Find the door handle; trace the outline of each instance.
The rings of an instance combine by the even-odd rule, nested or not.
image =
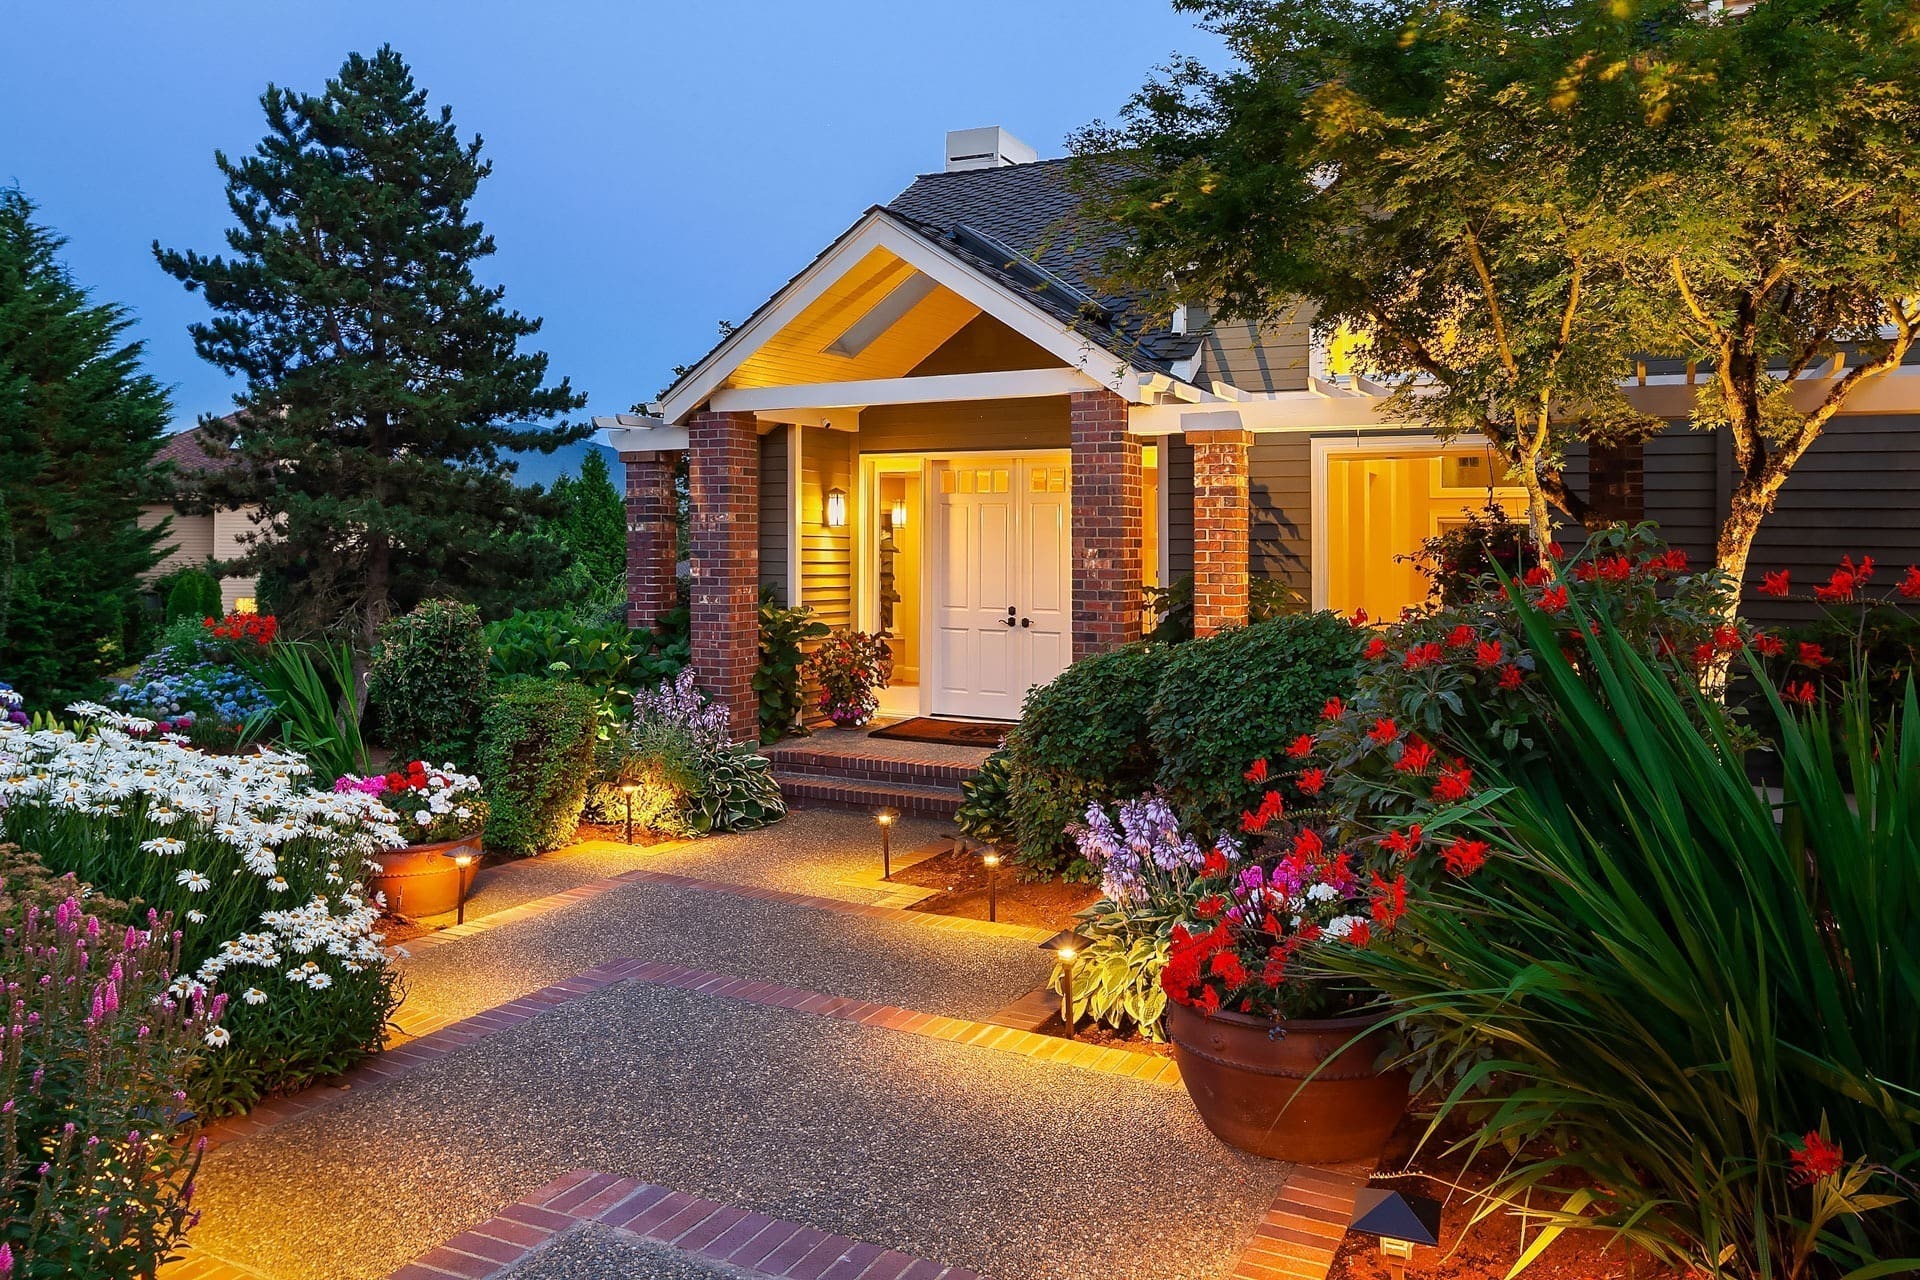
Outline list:
[[[1020,628],[1028,628],[1031,626],[1031,622],[1030,618],[1022,617],[1019,621]]]
[[[1016,620],[1017,610],[1015,606],[1009,605],[1007,609],[1007,617],[1003,620],[1006,627],[1013,628],[1016,624]]]

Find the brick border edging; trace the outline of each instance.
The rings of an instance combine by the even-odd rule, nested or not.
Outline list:
[[[1229,1274],[1229,1280],[1325,1280],[1347,1232],[1357,1192],[1366,1185],[1371,1166],[1357,1164],[1331,1168],[1301,1165],[1292,1171]]]
[[[387,1280],[485,1280],[502,1275],[549,1245],[556,1236],[590,1223],[739,1268],[754,1275],[799,1280],[980,1280],[977,1273],[747,1210],[611,1174],[581,1168],[564,1174],[482,1223],[456,1235],[393,1272]]]

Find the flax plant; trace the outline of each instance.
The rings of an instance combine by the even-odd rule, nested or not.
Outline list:
[[[1920,710],[1911,684],[1891,716],[1876,723],[1857,688],[1835,710],[1791,708],[1756,667],[1762,728],[1773,738],[1785,779],[1777,790],[1754,786],[1729,712],[1574,609],[1557,615],[1523,607],[1522,618],[1557,725],[1535,753],[1518,759],[1489,752],[1473,763],[1486,786],[1478,800],[1434,821],[1488,840],[1494,853],[1480,876],[1438,879],[1397,927],[1366,950],[1335,948],[1324,963],[1385,990],[1414,1038],[1436,1037],[1458,1084],[1440,1100],[1434,1122],[1460,1112],[1479,1122],[1461,1154],[1506,1150],[1511,1158],[1479,1211],[1552,1201],[1539,1248],[1564,1229],[1607,1229],[1665,1261],[1730,1280],[1906,1274],[1919,1265],[1920,1009]]]

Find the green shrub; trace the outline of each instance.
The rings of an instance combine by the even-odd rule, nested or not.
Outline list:
[[[1385,991],[1402,1025],[1440,1046],[1465,1081],[1488,1089],[1472,1148],[1497,1151],[1504,1168],[1493,1195],[1561,1211],[1546,1224],[1607,1228],[1692,1274],[1737,1278],[1907,1274],[1920,1250],[1920,1205],[1911,1182],[1920,1136],[1920,856],[1920,707],[1909,684],[1897,713],[1876,721],[1856,689],[1833,725],[1824,709],[1790,711],[1762,673],[1754,673],[1784,776],[1778,798],[1754,787],[1735,724],[1721,706],[1691,688],[1682,661],[1653,657],[1609,620],[1572,655],[1561,648],[1568,622],[1583,632],[1593,616],[1576,606],[1569,617],[1527,610],[1519,620],[1552,714],[1537,751],[1523,756],[1467,747],[1480,784],[1476,805],[1435,817],[1427,842],[1478,838],[1487,860],[1475,875],[1430,877],[1398,924],[1364,948],[1333,948],[1323,962]]]
[[[759,725],[761,742],[771,744],[793,731],[803,712],[802,675],[806,642],[825,638],[831,631],[825,624],[813,621],[810,607],[786,608],[775,603],[771,587],[762,586],[759,611],[760,642],[759,663],[752,682],[759,699]]]
[[[1293,737],[1314,727],[1325,701],[1350,689],[1360,642],[1356,629],[1336,614],[1320,612],[1282,616],[1161,650],[1160,675],[1149,713],[1149,736],[1157,770],[1155,779],[1187,821],[1211,833],[1232,829],[1255,789],[1241,777],[1253,760],[1278,754]],[[1137,787],[1109,794],[1131,794]]]
[[[377,716],[382,739],[402,759],[417,758],[464,768],[472,764],[475,732],[486,702],[488,652],[478,612],[470,605],[447,600],[427,600],[408,613],[381,625],[368,676],[368,706]]]
[[[679,836],[712,834],[756,828],[784,817],[786,809],[768,760],[748,747],[732,745],[729,712],[698,689],[692,669],[636,696],[631,727],[631,749],[622,760],[623,781],[636,783],[636,825],[645,825],[656,833]]]
[[[183,1089],[197,1052],[220,1053],[217,1006],[167,999],[174,953],[166,916],[151,931],[121,928],[122,903],[82,898],[82,886],[70,877],[53,877],[15,848],[0,847],[0,983],[9,994],[13,1030],[0,1061],[0,1238],[7,1264],[0,1273],[22,1277],[81,1276],[112,1280],[151,1276],[182,1241],[192,1218],[190,1185],[200,1161]]]
[[[617,736],[635,694],[678,672],[687,662],[686,648],[663,645],[656,635],[618,622],[595,621],[564,610],[519,612],[488,625],[486,639],[491,673],[496,680],[523,677],[569,680],[589,690],[596,699],[597,734],[603,740]]]
[[[221,582],[209,571],[199,568],[186,568],[174,574],[166,599],[165,613],[168,624],[188,620],[197,624],[206,618],[222,616]]]
[[[990,844],[999,845],[1012,841],[1008,824],[1010,807],[1011,765],[1010,757],[1004,746],[990,753],[972,777],[962,782],[963,799],[955,814],[955,825],[962,835]]]
[[[771,761],[748,747],[735,745],[705,755],[699,762],[699,785],[688,795],[689,825],[693,834],[700,835],[756,829],[783,818],[788,810],[771,769]]]
[[[1012,839],[1016,860],[1031,873],[1082,872],[1066,827],[1082,819],[1088,806],[1132,795],[1148,785],[1155,771],[1147,718],[1168,648],[1139,644],[1077,661],[1052,682],[1029,692],[1020,722],[1008,733],[1002,749],[1006,757],[1005,815],[998,827]]]
[[[482,718],[477,770],[486,784],[489,811],[484,838],[487,848],[515,856],[538,854],[567,844],[577,827],[594,770],[593,755],[598,701],[593,693],[572,680],[544,680],[521,677],[498,684]]]

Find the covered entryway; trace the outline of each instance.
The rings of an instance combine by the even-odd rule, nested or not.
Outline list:
[[[928,638],[930,711],[937,715],[1016,720],[1028,689],[1058,676],[1072,660],[1070,460],[1065,450],[1014,457],[972,457],[935,460],[930,465],[931,525],[928,542],[931,625]]]

